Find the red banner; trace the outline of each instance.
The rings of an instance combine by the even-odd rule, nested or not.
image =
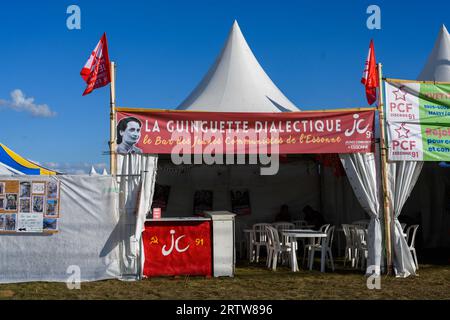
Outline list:
[[[201,153],[224,154],[239,154],[278,153],[289,154],[312,153],[355,153],[374,152],[374,110],[362,111],[300,112],[278,113],[231,113],[209,112],[167,111],[154,111],[126,109],[118,109],[117,116],[117,153],[185,154],[197,154]]]
[[[147,222],[143,234],[143,240],[145,256],[144,271],[144,276],[194,275],[199,275],[212,276],[212,257],[210,221],[197,221],[181,222],[153,221]]]

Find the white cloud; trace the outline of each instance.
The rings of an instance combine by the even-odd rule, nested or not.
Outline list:
[[[23,111],[31,113],[34,117],[53,117],[57,114],[51,110],[47,104],[34,104],[34,97],[26,97],[24,93],[19,89],[15,89],[10,93],[11,97],[11,101],[5,100],[0,100],[0,106],[5,106],[13,110],[18,111]]]

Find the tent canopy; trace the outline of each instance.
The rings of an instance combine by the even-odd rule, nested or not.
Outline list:
[[[432,51],[425,66],[424,67],[417,80],[430,81],[450,82],[450,36],[444,24],[441,29]]]
[[[55,171],[48,169],[22,157],[4,145],[0,143],[0,174],[4,174],[9,175],[13,174],[26,175],[54,175],[59,173]]]
[[[250,49],[239,27],[237,21],[234,21],[227,40],[221,52],[215,62],[193,92],[179,105],[177,109],[182,110],[191,110],[225,112],[275,112],[300,111],[277,87],[265,72]]]

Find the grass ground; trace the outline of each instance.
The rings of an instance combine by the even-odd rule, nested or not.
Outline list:
[[[235,278],[174,277],[154,278],[136,282],[123,282],[116,280],[108,280],[81,284],[81,290],[68,290],[64,283],[45,283],[41,282],[0,285],[0,299],[130,299],[134,300],[145,299],[177,299],[189,300],[193,299],[242,300],[270,300],[339,299],[441,299],[450,300],[450,265],[420,265],[419,276],[403,279],[381,276],[381,290],[368,290],[366,284],[366,279],[362,273],[349,269],[337,269],[336,272],[322,273],[315,271],[301,271],[293,274],[288,268],[281,267],[274,272],[268,270],[262,265],[242,265],[236,268]]]

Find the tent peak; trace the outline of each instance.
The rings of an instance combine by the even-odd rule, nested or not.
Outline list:
[[[239,29],[240,32],[240,27],[237,20],[235,18],[232,25],[232,29],[236,29],[235,28]]]
[[[430,81],[450,82],[450,35],[447,30],[444,24],[441,27],[439,34],[436,40],[433,48],[429,56],[426,64],[420,74],[417,80]]]
[[[185,100],[176,109],[183,110],[217,111],[224,112],[271,112],[300,111],[279,89],[272,81],[260,65],[246,41],[236,20],[235,19],[223,47],[215,62],[197,86]]]
[[[98,175],[98,174],[95,169],[94,166],[91,166],[91,169],[89,175],[92,175],[90,176],[94,175]]]

